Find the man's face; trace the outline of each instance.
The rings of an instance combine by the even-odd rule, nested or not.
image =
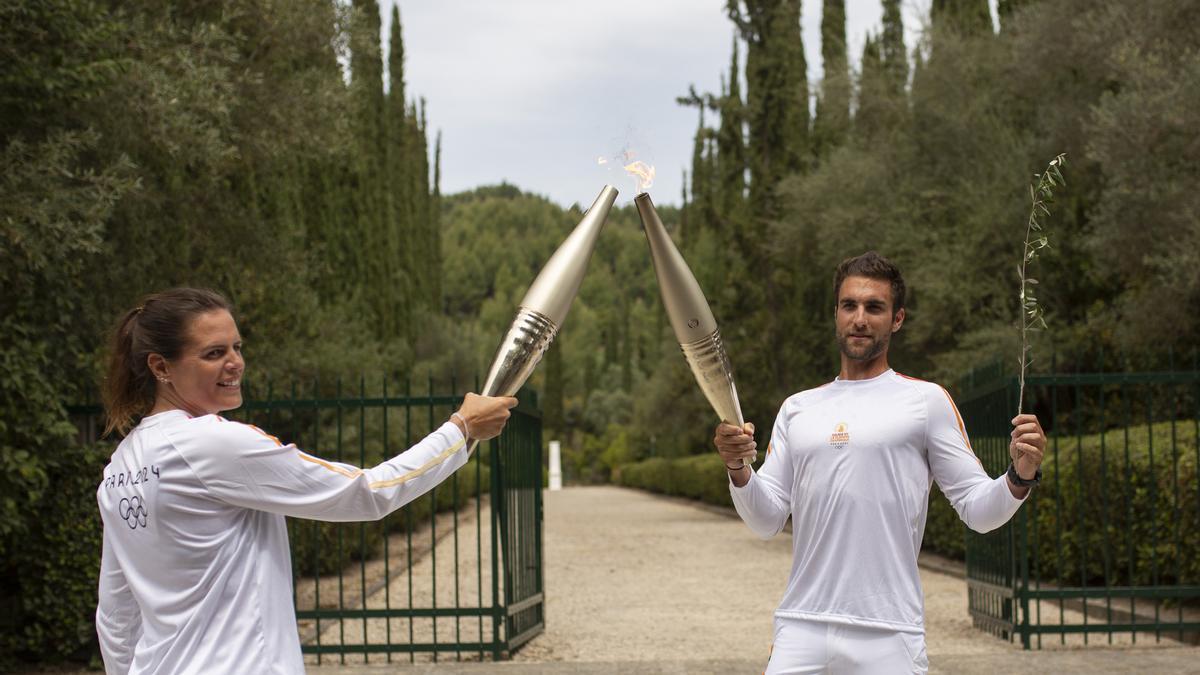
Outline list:
[[[836,335],[841,352],[848,358],[857,361],[869,361],[886,353],[892,334],[900,329],[904,318],[904,309],[899,310],[893,317],[891,285],[888,281],[859,276],[850,276],[844,279],[839,290],[835,322]]]

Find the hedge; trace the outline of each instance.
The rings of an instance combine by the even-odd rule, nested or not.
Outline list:
[[[1077,437],[1051,439],[1043,465],[1043,480],[1024,509],[1026,514],[1036,513],[1036,527],[1030,530],[1029,539],[1037,564],[1030,572],[1050,582],[1104,584],[1107,554],[1108,581],[1114,585],[1200,584],[1200,479],[1197,475],[1196,421],[1168,422]],[[617,484],[730,507],[726,474],[716,452],[675,459],[655,458],[620,466],[613,476]],[[965,527],[935,484],[931,492],[923,549],[960,560],[965,558]],[[1111,541],[1105,546],[1105,532]]]
[[[49,488],[22,505],[27,517],[27,529],[18,544],[7,548],[6,572],[0,586],[0,670],[4,670],[16,659],[72,658],[87,661],[97,650],[94,625],[101,546],[102,527],[96,501],[96,489],[111,450],[110,446],[94,447],[68,447],[42,458]]]
[[[1196,420],[1175,423],[1163,422],[1096,434],[1051,441],[1043,467],[1043,481],[1034,494],[1037,527],[1030,531],[1030,543],[1039,564],[1035,571],[1042,579],[1070,585],[1104,583],[1106,554],[1108,558],[1108,580],[1114,585],[1200,584],[1200,478],[1197,474]]]

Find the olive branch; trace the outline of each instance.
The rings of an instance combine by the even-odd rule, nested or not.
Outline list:
[[[1032,360],[1028,333],[1047,328],[1043,309],[1035,296],[1034,287],[1040,282],[1028,275],[1030,263],[1037,259],[1040,250],[1049,246],[1048,237],[1044,232],[1043,219],[1051,214],[1047,204],[1053,203],[1054,188],[1067,185],[1060,169],[1066,163],[1065,154],[1060,154],[1050,161],[1045,171],[1035,175],[1036,183],[1030,185],[1030,197],[1031,203],[1023,249],[1023,256],[1018,268],[1020,287],[1021,318],[1020,322],[1021,352],[1018,360],[1020,368],[1018,406],[1017,415],[1022,413],[1026,371]]]

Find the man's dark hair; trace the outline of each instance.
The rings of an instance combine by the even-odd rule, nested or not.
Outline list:
[[[890,261],[874,251],[869,251],[858,256],[848,258],[838,265],[835,276],[834,285],[835,305],[838,301],[842,282],[849,276],[860,276],[890,282],[892,292],[893,310],[893,316],[904,307],[906,291],[906,286],[899,268]]]

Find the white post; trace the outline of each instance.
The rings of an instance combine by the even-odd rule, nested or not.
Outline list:
[[[549,490],[556,491],[562,489],[561,454],[560,442],[556,440],[549,441]]]

